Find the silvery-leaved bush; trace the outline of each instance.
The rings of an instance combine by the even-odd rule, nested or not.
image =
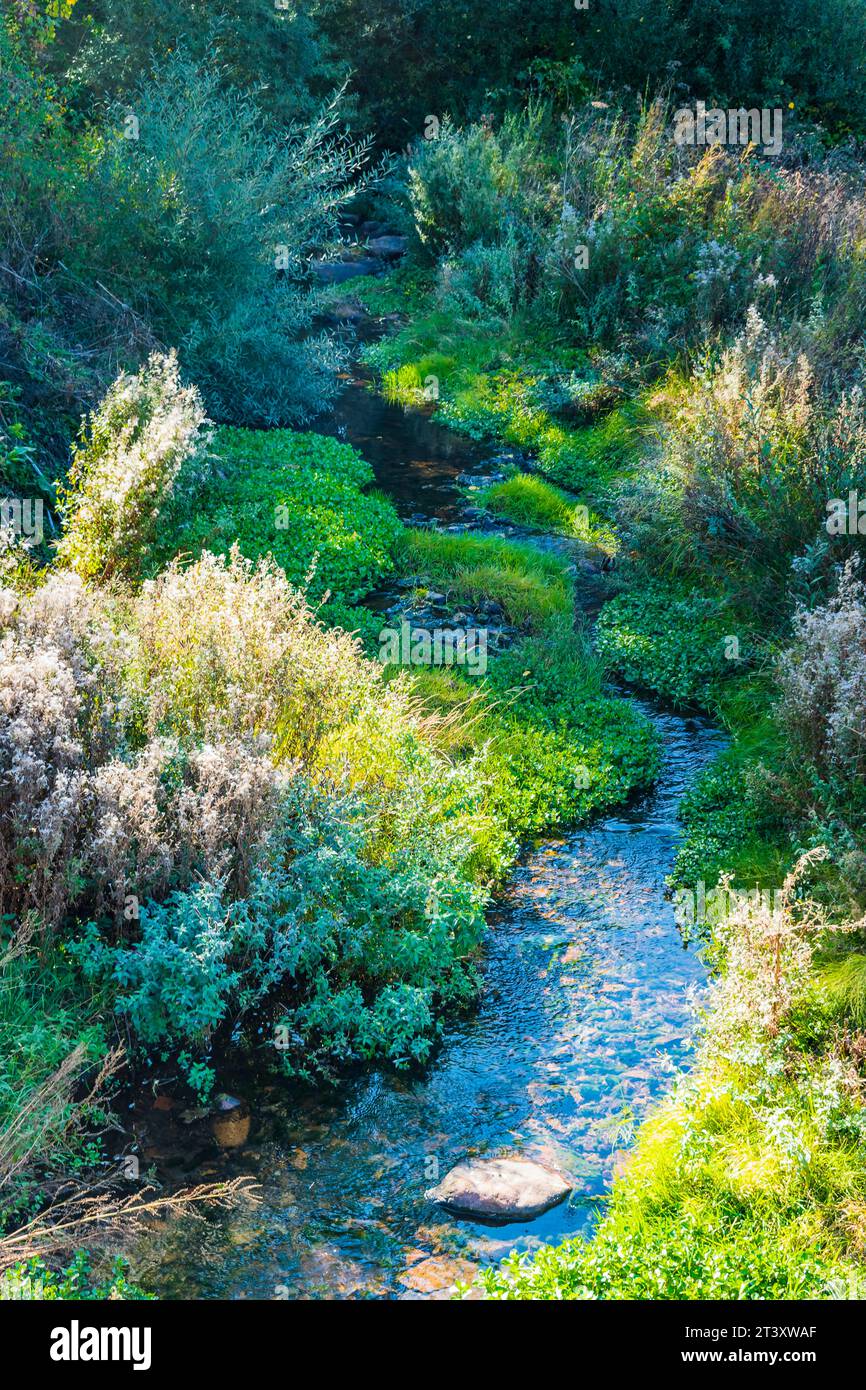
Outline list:
[[[74,453],[67,484],[60,495],[66,529],[57,550],[62,562],[86,579],[136,576],[149,543],[155,538],[161,511],[170,498],[183,468],[193,473],[205,450],[205,411],[196,388],[182,386],[175,353],[153,355],[136,375],[121,374],[85,426],[81,440]]]
[[[794,642],[780,660],[779,677],[782,695],[779,712],[787,732],[821,775],[853,786],[866,775],[866,587],[860,577],[857,559],[850,559],[843,569],[836,592],[829,601],[810,610],[801,607],[794,616]]]

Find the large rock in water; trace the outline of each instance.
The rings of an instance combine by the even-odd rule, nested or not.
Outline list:
[[[454,1167],[437,1186],[425,1193],[426,1197],[456,1214],[496,1221],[532,1219],[563,1200],[573,1188],[563,1175],[532,1160],[520,1158],[491,1158],[470,1160]]]
[[[383,235],[371,238],[367,242],[367,249],[371,254],[389,259],[396,258],[402,255],[406,250],[408,243],[408,238],[401,235]]]
[[[348,261],[311,261],[310,266],[312,273],[321,283],[342,283],[353,278],[373,274],[383,268],[380,259],[367,258]]]

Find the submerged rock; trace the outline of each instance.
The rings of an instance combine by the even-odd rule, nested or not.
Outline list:
[[[454,1167],[437,1186],[427,1191],[426,1197],[456,1214],[503,1221],[535,1218],[562,1200],[572,1191],[572,1186],[563,1175],[533,1160],[508,1157],[470,1160]]]
[[[245,1102],[235,1097],[222,1093],[216,1097],[217,1112],[211,1115],[210,1123],[212,1132],[221,1148],[233,1148],[244,1144],[249,1134],[251,1119],[250,1110]]]
[[[399,1283],[412,1292],[428,1296],[451,1296],[457,1282],[470,1283],[477,1272],[478,1266],[463,1258],[439,1255],[427,1257],[413,1264],[399,1276]]]

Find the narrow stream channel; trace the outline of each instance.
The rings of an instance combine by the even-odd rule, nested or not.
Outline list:
[[[611,817],[531,845],[493,911],[482,964],[484,988],[477,1013],[450,1023],[434,1060],[424,1073],[410,1078],[375,1071],[323,1095],[265,1080],[254,1096],[251,1140],[236,1151],[191,1152],[156,1137],[150,1157],[169,1179],[200,1182],[250,1173],[260,1183],[262,1204],[169,1224],[136,1253],[135,1270],[165,1298],[446,1297],[456,1278],[469,1278],[476,1266],[586,1229],[639,1120],[687,1060],[705,971],[695,952],[683,948],[663,886],[676,849],[678,802],[696,775],[724,744],[724,736],[703,719],[677,717],[638,701],[663,738],[663,765],[656,789]],[[450,524],[460,517],[455,478],[485,457],[482,449],[430,422],[425,413],[390,405],[357,381],[348,385],[326,428],[359,447],[405,518],[418,512]],[[425,1200],[424,1191],[461,1158],[501,1152],[551,1161],[575,1184],[571,1199],[531,1223],[490,1227],[450,1217]]]

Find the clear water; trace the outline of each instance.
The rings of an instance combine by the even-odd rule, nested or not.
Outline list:
[[[642,703],[664,740],[663,766],[656,789],[610,818],[531,846],[492,913],[482,965],[484,987],[477,1012],[448,1023],[441,1046],[426,1072],[409,1078],[378,1072],[347,1080],[332,1093],[309,1092],[266,1078],[231,1078],[253,1109],[249,1143],[238,1150],[218,1151],[207,1131],[168,1112],[141,1116],[150,1159],[168,1181],[210,1180],[249,1173],[260,1185],[261,1204],[166,1225],[136,1251],[135,1270],[167,1298],[446,1297],[453,1283],[487,1261],[586,1229],[640,1119],[688,1059],[705,971],[696,953],[683,947],[663,885],[675,853],[677,804],[696,774],[722,747],[722,735],[704,720],[674,716]],[[388,405],[356,382],[348,387],[328,429],[357,443],[405,514],[420,510],[448,519],[460,514],[453,479],[479,459],[480,451],[433,425],[424,414]],[[453,1164],[471,1155],[516,1153],[555,1164],[575,1182],[572,1198],[531,1223],[491,1227],[450,1217],[425,1199],[425,1191]]]
[[[455,483],[460,474],[469,470],[493,451],[431,421],[431,408],[407,410],[370,389],[369,374],[357,368],[331,412],[311,424],[310,428],[352,443],[372,466],[379,488],[390,496],[403,519],[420,513],[446,522],[458,520],[463,506]]]

